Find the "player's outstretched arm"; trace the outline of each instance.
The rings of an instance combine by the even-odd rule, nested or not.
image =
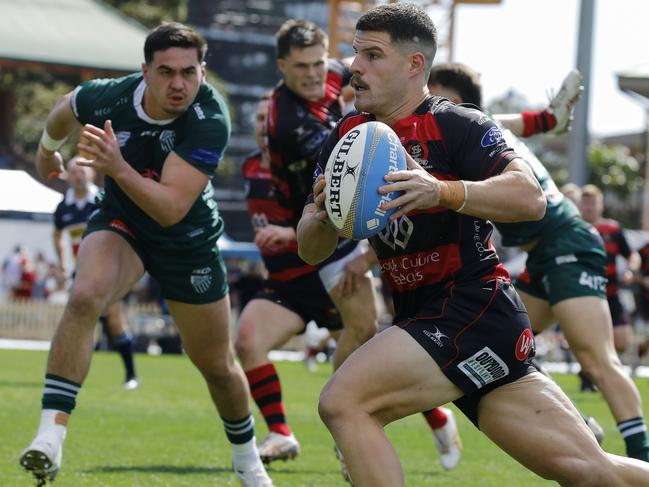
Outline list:
[[[338,239],[337,233],[330,223],[324,207],[324,189],[325,183],[324,176],[320,175],[316,180],[314,187],[314,202],[306,205],[303,211],[303,214],[297,226],[297,231],[298,253],[301,259],[309,264],[314,265],[320,263],[332,254],[336,247]]]
[[[36,167],[39,174],[43,179],[50,179],[58,176],[64,172],[63,161],[58,149],[62,146],[68,136],[80,125],[74,116],[70,103],[72,93],[68,93],[59,99],[48,115],[43,134],[39,143],[36,156]]]

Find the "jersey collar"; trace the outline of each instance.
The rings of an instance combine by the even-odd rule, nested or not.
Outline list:
[[[158,120],[154,119],[147,115],[144,109],[143,104],[144,93],[146,88],[146,84],[144,80],[141,80],[134,92],[133,99],[133,104],[136,112],[139,118],[146,122],[150,124],[161,125],[166,125],[172,123],[175,119],[175,118],[163,120]]]

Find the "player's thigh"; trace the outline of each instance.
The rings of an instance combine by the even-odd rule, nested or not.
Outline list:
[[[563,333],[571,349],[579,358],[580,354],[588,354],[594,357],[601,357],[614,354],[613,343],[613,332],[610,314],[606,299],[594,296],[584,296],[576,298],[567,299],[558,303],[553,306],[553,311],[559,322]]]
[[[486,435],[511,456],[528,468],[545,477],[551,476],[551,469],[568,466],[572,461],[576,467],[580,462],[593,461],[607,462],[603,452],[599,449],[595,439],[570,401],[554,382],[539,373],[535,372],[527,375],[512,383],[496,388],[481,399],[479,406],[479,427]]]
[[[354,407],[372,414],[385,424],[400,418],[441,405],[456,399],[463,395],[462,391],[444,375],[435,361],[407,332],[397,326],[393,326],[372,338],[351,354],[333,376],[323,391],[322,400],[341,408]]]
[[[295,312],[282,305],[270,300],[257,298],[250,301],[242,311],[238,321],[237,343],[253,347],[262,350],[269,350],[284,343],[292,337],[302,331],[305,325],[304,320]]]
[[[90,292],[96,295],[107,297],[110,301],[125,294],[144,273],[144,266],[139,256],[127,241],[118,233],[111,231],[96,231],[85,236],[81,244],[78,255],[73,290],[80,288],[85,292]]]
[[[532,328],[534,331],[538,332],[542,331],[554,322],[554,318],[550,304],[547,300],[534,296],[522,290],[517,286],[517,291],[527,311]]]
[[[221,363],[232,355],[230,332],[230,307],[228,294],[217,301],[203,304],[193,304],[170,300],[167,300],[170,312],[181,336],[185,350],[194,363],[198,364]]]

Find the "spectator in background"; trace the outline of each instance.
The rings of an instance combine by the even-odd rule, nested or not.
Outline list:
[[[583,187],[582,191],[580,207],[583,218],[594,226],[600,233],[604,242],[607,257],[606,276],[608,280],[606,287],[607,298],[613,322],[614,344],[618,353],[624,353],[627,349],[633,333],[630,318],[619,298],[618,292],[620,284],[625,285],[631,284],[634,279],[634,273],[639,270],[641,262],[639,253],[632,250],[624,235],[623,228],[619,222],[610,218],[604,218],[604,199],[601,191],[596,185],[588,184]],[[617,269],[618,257],[624,258],[627,264],[625,269]]]
[[[36,269],[32,258],[29,252],[22,247],[21,250],[18,262],[19,266],[19,279],[13,286],[11,295],[14,300],[27,300],[32,298],[34,286],[36,281]]]
[[[22,270],[21,262],[26,251],[26,249],[20,244],[15,246],[11,254],[10,254],[4,259],[2,267],[2,285],[8,297],[13,299],[14,289],[21,280]]]
[[[580,204],[582,193],[581,187],[573,183],[567,183],[561,186],[560,190],[563,195],[569,199],[579,208]]]

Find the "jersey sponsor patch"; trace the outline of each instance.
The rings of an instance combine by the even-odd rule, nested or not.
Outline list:
[[[209,165],[218,166],[221,156],[221,151],[217,149],[198,148],[194,148],[191,152],[191,159],[202,162]]]
[[[525,329],[520,335],[516,345],[515,354],[516,358],[520,361],[525,361],[535,349],[534,337],[531,329]]]
[[[195,291],[199,294],[204,294],[208,290],[211,285],[212,281],[212,270],[209,266],[204,268],[198,269],[193,270],[190,279],[191,284]]]
[[[488,347],[486,346],[470,357],[459,363],[458,367],[479,389],[491,383],[508,375],[509,369],[503,360]]]

